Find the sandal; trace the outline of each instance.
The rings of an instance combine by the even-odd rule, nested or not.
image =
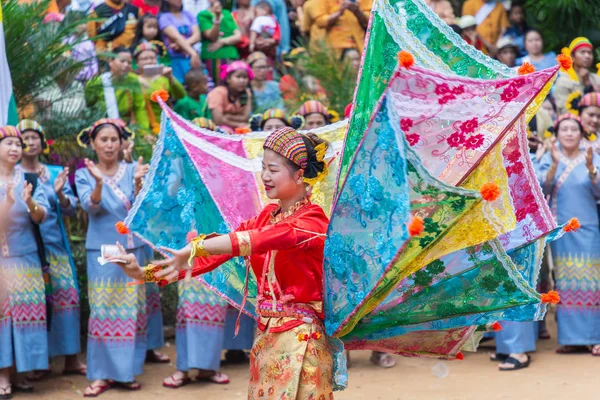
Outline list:
[[[1,390],[0,396],[0,400],[8,400],[12,398],[12,387],[10,384],[6,386],[0,386],[0,392]]]
[[[15,392],[30,393],[34,392],[34,388],[32,384],[26,379],[25,379],[20,382],[13,385],[13,391]]]
[[[133,382],[116,382],[113,384],[117,387],[127,390],[132,391],[136,391],[141,389],[141,384],[136,381],[131,381]]]
[[[168,377],[164,380],[162,385],[167,388],[176,389],[191,383],[191,379],[188,377],[184,375],[179,379],[175,378],[176,373],[174,373],[174,374]]]
[[[499,353],[494,353],[490,355],[490,361],[495,362],[504,362],[509,356],[509,354]]]
[[[151,350],[150,349],[147,353],[146,357],[145,362],[150,363],[168,363],[172,360],[166,355],[157,351]]]
[[[523,369],[528,367],[531,361],[531,357],[527,354],[527,359],[525,362],[521,362],[515,358],[511,357],[510,356],[505,359],[503,363],[514,365],[514,367],[509,368],[503,367],[499,367],[500,372],[501,371],[511,371],[516,370]]]
[[[86,397],[96,397],[110,389],[114,388],[114,382],[108,381],[106,383],[102,384],[96,386],[90,385],[85,389],[83,396]]]
[[[596,344],[598,345],[591,346],[591,352],[592,356],[600,356],[600,345]]]
[[[47,377],[51,376],[51,371],[49,370],[39,370],[37,371],[31,371],[31,372],[27,374],[27,381],[34,382],[40,381]]]
[[[551,339],[551,336],[549,332],[547,331],[540,331],[538,335],[538,338],[541,340],[546,340]]]
[[[586,346],[577,346],[568,345],[564,346],[561,346],[554,351],[558,354],[579,354],[586,353],[590,352],[590,349]]]
[[[380,367],[385,368],[391,368],[395,366],[396,362],[394,358],[389,354],[385,353],[377,352],[374,351],[371,356],[370,361],[374,364]]]
[[[230,383],[229,377],[225,374],[219,373],[221,372],[217,372],[212,375],[208,376],[202,376],[200,372],[195,379],[199,382],[209,382],[217,384],[226,384]]]
[[[74,369],[67,369],[63,370],[62,375],[66,376],[73,375],[77,375],[86,376],[87,374],[87,366],[83,365],[79,367]]]

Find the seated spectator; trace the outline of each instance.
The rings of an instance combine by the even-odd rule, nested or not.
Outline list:
[[[344,49],[353,48],[362,53],[364,45],[365,33],[368,25],[369,17],[372,7],[372,0],[355,0],[357,1],[344,0],[341,2],[337,0],[318,0],[315,4],[316,23],[322,28],[327,30],[327,41],[330,47],[341,54]]]
[[[106,0],[105,2],[96,7],[90,15],[91,20],[88,24],[88,37],[95,38],[96,52],[105,51],[111,51],[119,47],[131,48],[135,34],[135,29],[139,15],[139,10],[134,6],[123,0]]]
[[[248,57],[247,62],[253,72],[254,78],[250,81],[252,90],[254,102],[253,112],[259,113],[271,108],[283,108],[283,101],[280,90],[279,83],[267,78],[272,69],[269,64],[267,56],[261,52],[254,52]]]
[[[286,67],[287,73],[281,77],[279,84],[283,99],[287,102],[295,102],[300,96],[302,92],[311,98],[321,101],[326,101],[328,96],[318,80],[313,76],[308,74],[305,67],[308,60],[308,53],[305,48],[300,47],[291,51],[288,58],[289,62],[283,63]],[[301,92],[299,84],[302,85],[303,90]]]
[[[84,84],[86,82],[97,74],[99,67],[94,43],[91,41],[87,35],[87,26],[83,24],[79,26],[75,35],[68,39],[68,43],[73,44],[72,56],[74,60],[83,64],[83,68],[79,72],[75,78]]]
[[[280,28],[278,23],[272,12],[271,7],[267,1],[260,1],[255,7],[255,12],[256,16],[253,21],[250,27],[250,42],[249,51],[253,52],[256,50],[263,52],[265,54],[274,62],[276,55],[276,49],[280,40]]]
[[[515,67],[515,62],[517,55],[518,49],[517,47],[510,37],[505,36],[501,38],[498,42],[496,46],[496,59],[505,65],[511,68]]]
[[[201,68],[201,63],[200,58],[193,45],[200,41],[200,32],[196,19],[191,15],[182,9],[182,0],[164,0],[158,22],[160,30],[164,37],[165,41],[171,61],[171,66],[173,69],[173,74],[177,80],[183,81],[186,73],[192,68]]]
[[[232,15],[240,31],[241,39],[237,46],[241,58],[247,58],[250,53],[249,51],[250,39],[250,27],[255,16],[254,8],[250,4],[250,0],[237,0],[237,10],[232,11]]]
[[[592,92],[582,95],[581,93],[575,92],[568,100],[566,104],[567,111],[573,114],[579,116],[584,129],[587,135],[600,133],[600,110],[599,93]]]
[[[485,42],[481,36],[477,31],[477,26],[476,21],[474,17],[470,15],[464,15],[459,22],[459,26],[461,30],[461,37],[469,44],[486,54],[490,54],[490,49],[495,49],[489,43]]]
[[[248,64],[242,61],[235,61],[224,67],[220,76],[222,84],[213,89],[208,95],[207,100],[208,107],[212,115],[212,120],[223,130],[229,133],[235,133],[237,129],[248,128],[252,104],[252,95],[249,86],[250,80],[254,78],[253,73]]]
[[[173,75],[172,68],[158,65],[158,59],[159,55],[162,50],[152,43],[142,43],[134,50],[134,55],[138,68],[138,77],[146,103],[146,108],[151,131],[155,134],[160,133],[160,118],[162,110],[159,104],[151,100],[151,94],[157,90],[165,90],[169,93],[170,97],[169,101],[181,99],[186,96],[186,92],[183,86]]]
[[[474,16],[477,27],[477,31],[484,43],[495,44],[502,35],[505,30],[510,26],[505,9],[501,3],[494,0],[468,0],[463,3],[462,10],[462,16],[469,15]]]
[[[161,0],[131,0],[131,4],[139,9],[140,17],[148,14],[155,16],[157,16],[160,10]]]
[[[146,14],[140,18],[136,27],[136,35],[134,39],[134,45],[131,50],[134,51],[140,45],[146,43],[151,43],[159,48],[159,54],[158,63],[164,65],[170,66],[171,62],[158,25],[158,17],[151,14]],[[136,61],[134,56],[134,63],[133,68],[137,69]]]
[[[522,4],[515,3],[511,5],[511,7],[508,13],[508,18],[510,25],[504,33],[504,36],[511,38],[518,50],[518,57],[522,57],[526,55],[526,52],[524,42],[525,33],[528,31],[528,27],[525,21],[525,12]]]
[[[250,120],[250,129],[253,131],[271,132],[286,126],[291,127],[297,130],[302,128],[304,121],[303,117],[296,115],[297,116],[288,117],[284,110],[274,108],[266,111],[262,114],[255,114]]]
[[[327,30],[319,26],[316,21],[317,4],[319,0],[307,0],[303,6],[303,15],[301,28],[304,35],[309,36],[309,49],[322,48],[325,44],[327,34]]]
[[[573,67],[566,73],[560,73],[558,78],[554,87],[554,95],[560,116],[566,112],[566,102],[570,95],[575,92],[583,93],[591,91],[600,92],[600,76],[590,72],[594,60],[592,43],[586,38],[582,37],[578,37],[571,42],[568,49],[563,50],[570,55],[573,61]]]
[[[201,58],[205,63],[212,78],[216,85],[222,84],[220,77],[221,66],[229,63],[239,58],[239,54],[236,46],[241,40],[241,34],[236,24],[230,11],[224,10],[220,0],[211,0],[211,4],[210,8],[198,14],[198,20],[202,37],[202,49]]]
[[[286,2],[285,0],[266,0],[271,6],[272,13],[275,17],[280,27],[280,41],[277,50],[277,55],[283,55],[290,52],[290,42],[291,38],[290,29],[290,24]],[[252,6],[256,6],[260,2],[265,0],[251,0]]]
[[[138,78],[135,74],[131,73],[132,55],[128,48],[121,47],[113,50],[115,54],[109,64],[110,70],[88,81],[84,89],[85,99],[87,106],[106,110],[106,117],[113,119],[121,119],[128,124],[136,124],[146,130],[150,129],[146,109],[146,104]]]
[[[525,33],[524,40],[525,48],[527,55],[517,60],[517,65],[521,65],[526,62],[528,62],[534,66],[536,70],[540,70],[552,67],[556,65],[556,53],[553,52],[543,53],[543,39],[541,33],[535,29],[531,29]]]
[[[322,127],[328,125],[333,122],[334,117],[330,111],[320,102],[315,100],[311,100],[304,103],[300,108],[296,114],[303,117],[305,121],[304,125],[304,129],[310,130]]]
[[[183,117],[188,120],[192,120],[196,118],[204,118],[211,119],[212,117],[209,108],[208,110],[207,97],[208,89],[207,85],[208,79],[201,69],[192,69],[186,74],[184,83],[187,91],[187,96],[175,103],[174,111]]]
[[[431,8],[434,13],[438,15],[441,19],[449,25],[456,23],[456,18],[450,1],[446,0],[425,0],[426,4]]]

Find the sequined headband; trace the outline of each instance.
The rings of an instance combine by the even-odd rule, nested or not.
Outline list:
[[[135,133],[127,127],[124,121],[117,119],[104,118],[97,121],[90,127],[83,130],[78,134],[77,139],[78,144],[82,147],[87,148],[91,140],[93,134],[100,126],[105,125],[111,125],[116,128],[117,131],[121,137],[126,140],[131,138],[132,139],[135,137]]]
[[[296,132],[292,127],[284,127],[277,130],[267,137],[263,146],[263,148],[271,150],[282,156],[301,168],[305,169],[307,167],[308,157],[307,148],[301,135]]]
[[[330,115],[326,107],[320,102],[316,100],[309,100],[303,104],[298,111],[297,114],[305,117],[310,114],[317,113],[322,115],[326,117],[326,118],[330,118]]]
[[[577,122],[582,130],[582,133],[585,133],[583,126],[579,117],[570,113],[565,113],[558,117],[554,124],[553,128],[556,135],[558,132],[558,128],[561,122],[565,121],[566,120],[573,120]]]

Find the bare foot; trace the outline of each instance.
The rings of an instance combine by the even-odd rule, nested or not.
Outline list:
[[[396,362],[393,356],[389,354],[380,352],[373,351],[370,360],[372,363],[380,367],[385,368],[390,368],[395,366]]]

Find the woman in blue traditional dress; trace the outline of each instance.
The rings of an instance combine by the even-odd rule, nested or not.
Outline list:
[[[84,396],[94,397],[115,386],[136,391],[142,387],[134,380],[134,376],[141,374],[147,350],[147,323],[145,285],[126,286],[129,280],[119,267],[107,264],[102,266],[101,245],[114,244],[120,240],[128,251],[146,261],[149,254],[144,244],[127,231],[120,231],[125,237],[118,234],[119,221],[125,218],[142,186],[142,180],[148,169],[148,165],[142,165],[142,158],[136,163],[119,162],[121,141],[131,138],[133,134],[121,120],[102,119],[78,135],[78,143],[84,147],[91,146],[98,158],[98,163],[85,159],[85,167],[76,172],[76,187],[82,208],[88,213],[89,219],[86,242],[88,287],[90,307],[87,352],[87,378],[93,382],[85,389]]]
[[[220,297],[198,280],[190,279],[191,280],[178,282],[178,303],[176,321],[177,372],[163,380],[163,386],[170,388],[178,388],[192,382],[188,372],[193,369],[199,370],[196,380],[213,382],[219,384],[226,384],[230,382],[227,375],[219,373],[224,336],[225,320],[227,305]]]
[[[591,350],[593,355],[600,356],[600,270],[597,266],[600,262],[600,232],[598,214],[596,203],[600,198],[600,187],[598,171],[600,160],[589,147],[585,151],[583,145],[584,130],[578,117],[571,114],[564,114],[556,120],[555,129],[559,146],[554,145],[551,152],[546,154],[540,162],[539,177],[545,193],[550,196],[551,208],[559,224],[565,224],[571,217],[576,217],[582,226],[576,234],[567,235],[555,241],[551,245],[555,271],[555,286],[560,296],[560,302],[557,309],[558,340],[560,347],[556,350],[560,354]]]
[[[13,126],[0,127],[0,276],[8,290],[0,299],[0,398],[11,398],[13,388],[10,383],[10,368],[15,364],[17,372],[25,372],[48,369],[48,343],[45,287],[39,255],[34,233],[34,223],[43,222],[49,207],[44,191],[38,184],[34,191],[32,185],[25,180],[23,169],[17,164],[21,158],[24,145],[19,131]],[[15,390],[32,390],[31,386],[25,381],[14,386]]]
[[[73,216],[76,211],[77,202],[68,180],[69,170],[58,166],[46,165],[40,162],[40,155],[49,153],[49,147],[44,135],[43,127],[34,120],[22,120],[17,126],[27,147],[23,154],[21,166],[25,171],[39,175],[39,184],[44,191],[50,206],[45,220],[41,225],[41,231],[46,257],[49,264],[50,282],[52,290],[52,312],[51,325],[48,335],[49,357],[65,356],[65,365],[63,373],[86,375],[86,366],[78,361],[77,356],[80,351],[80,300],[75,267],[69,245],[67,234],[62,219],[62,215]],[[39,379],[48,372],[42,371],[30,374],[29,379]]]

